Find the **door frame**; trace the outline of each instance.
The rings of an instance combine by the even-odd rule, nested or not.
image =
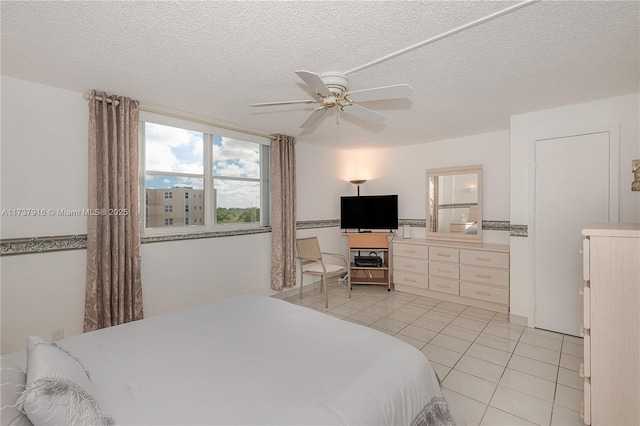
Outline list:
[[[617,223],[619,219],[619,187],[620,183],[619,170],[620,143],[619,138],[619,123],[611,124],[586,127],[541,133],[530,138],[528,149],[528,217],[527,244],[528,248],[527,269],[527,305],[528,327],[535,327],[535,194],[536,142],[544,140],[609,132],[609,217],[611,223]]]

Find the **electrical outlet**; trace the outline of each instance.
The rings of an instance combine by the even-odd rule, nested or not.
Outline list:
[[[52,336],[52,342],[55,342],[64,339],[64,329],[61,329],[53,331]]]

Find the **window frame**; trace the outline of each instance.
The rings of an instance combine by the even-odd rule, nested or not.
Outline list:
[[[270,160],[269,155],[271,138],[229,129],[221,128],[197,119],[190,120],[146,111],[140,111],[139,118],[139,193],[140,215],[140,229],[141,235],[178,235],[261,228],[270,226]],[[260,168],[260,178],[235,178],[240,181],[260,181],[260,223],[233,223],[217,224],[213,214],[214,204],[213,196],[215,179],[233,179],[233,177],[221,177],[213,174],[213,135],[237,139],[246,142],[259,144]],[[152,228],[146,228],[146,174],[200,178],[204,181],[203,189],[204,225],[178,225]],[[204,175],[150,170],[146,170],[146,141],[145,126],[147,122],[203,133]]]

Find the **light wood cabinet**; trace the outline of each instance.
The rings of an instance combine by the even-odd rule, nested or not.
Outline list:
[[[410,293],[438,298],[477,307],[508,313],[509,307],[509,247],[504,245],[451,242],[423,239],[401,239],[393,241],[393,269],[392,278],[396,290]]]
[[[395,235],[394,233],[373,232],[369,233],[343,233],[349,240],[349,254],[351,266],[351,284],[362,284],[385,285],[390,292],[391,286],[390,269],[389,265],[390,255],[389,237]],[[368,256],[372,252],[383,259],[381,267],[369,266],[357,266],[353,258],[358,255]],[[419,267],[416,263],[415,268]]]
[[[640,224],[591,224],[581,232],[587,237],[583,243],[583,274],[586,285],[580,292],[584,302],[584,320],[581,332],[584,336],[584,360],[580,368],[580,374],[585,377],[584,400],[581,411],[585,424],[596,425],[640,425]]]

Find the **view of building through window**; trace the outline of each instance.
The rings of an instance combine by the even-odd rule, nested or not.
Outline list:
[[[149,122],[144,122],[145,179],[144,192],[145,197],[144,228],[150,228],[221,225],[228,224],[260,224],[261,190],[261,160],[264,156],[263,150],[269,148],[260,144],[222,136],[183,129]],[[206,163],[211,164],[211,170],[206,170]],[[206,188],[211,188],[207,197]]]

